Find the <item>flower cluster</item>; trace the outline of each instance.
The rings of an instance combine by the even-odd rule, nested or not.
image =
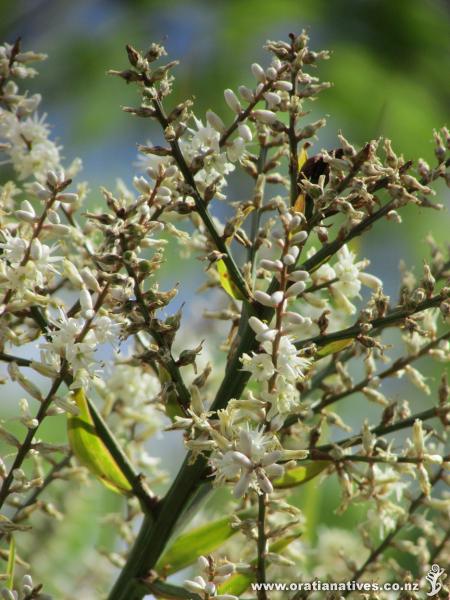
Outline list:
[[[87,489],[88,473],[124,497],[127,509],[103,517],[119,543],[101,549],[101,570],[70,582],[72,589],[101,590],[121,570],[109,600],[153,596],[227,600],[246,596],[252,582],[325,577],[348,579],[411,577],[388,549],[414,556],[416,578],[424,578],[431,565],[448,559],[450,393],[445,367],[450,359],[450,276],[448,251],[429,236],[427,256],[419,270],[401,263],[398,300],[387,297],[381,277],[372,274],[355,241],[381,222],[391,229],[401,224],[403,207],[439,209],[434,184],[448,181],[449,132],[444,128],[434,133],[436,164],[404,160],[386,139],[372,140],[358,150],[340,133],[337,148],[328,152],[315,143],[325,119],[308,122],[308,103],[331,85],[316,78],[316,68],[329,54],[312,50],[305,32],[281,42],[267,41],[268,66],[251,65],[254,86],[224,90],[227,118],[210,110],[200,119],[191,100],[170,106],[176,61],[165,62],[165,48],[154,43],[144,53],[127,46],[128,68],[111,73],[136,86],[140,104],[123,109],[137,118],[153,120],[162,128],[163,142],[139,145],[141,174],[132,177],[132,189],[120,180],[114,190],[103,189],[103,204],[86,209],[87,184],[74,182],[82,161],[66,166],[45,118],[38,111],[41,98],[21,90],[22,80],[37,74],[29,64],[45,57],[21,50],[20,43],[0,46],[0,149],[15,176],[0,187],[0,362],[7,364],[5,379],[18,396],[15,409],[0,426],[0,438],[7,448],[0,461],[0,507],[8,507],[0,522],[0,540],[13,563],[16,540],[20,551],[17,566],[37,564],[33,544],[25,543],[21,533],[34,526],[42,556],[51,549],[56,530],[78,520],[66,515],[79,499],[86,517],[84,493],[98,494],[98,488]],[[201,299],[171,307],[180,285],[164,288],[160,268],[176,254],[178,266],[194,255],[204,267]],[[240,202],[229,202],[225,191],[237,171],[249,178],[252,191]],[[321,488],[336,516],[336,527],[326,528],[311,508]],[[50,442],[45,424],[57,415],[68,420],[67,444]],[[175,478],[165,472],[168,451],[182,446],[188,453]],[[170,577],[197,561],[202,574],[189,576],[182,588]],[[44,573],[59,598],[71,592],[51,573]],[[43,597],[27,575],[21,596]],[[345,510],[360,523],[349,532],[339,520]],[[216,501],[202,509],[199,500],[213,488]],[[194,511],[196,522],[190,532],[178,532]],[[5,598],[22,597],[10,590],[1,592]],[[227,202],[227,211],[217,211],[217,201]],[[291,493],[309,481],[305,494]],[[416,396],[426,396],[417,410]]]
[[[192,580],[186,580],[184,584],[187,590],[198,595],[205,600],[212,598],[219,600],[236,600],[236,596],[228,594],[217,594],[217,586],[227,580],[234,571],[234,564],[227,562],[223,562],[223,564],[216,565],[212,557],[199,556],[198,565],[206,576],[197,576]]]

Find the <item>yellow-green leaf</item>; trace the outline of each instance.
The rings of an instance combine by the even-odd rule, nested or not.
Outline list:
[[[14,582],[14,574],[16,558],[16,548],[15,539],[13,535],[11,535],[9,549],[7,568],[6,575],[7,573],[7,581],[6,583],[7,589],[12,590]]]
[[[157,580],[145,584],[148,589],[148,592],[157,598],[161,598],[167,600],[201,600],[200,596],[178,586],[157,579]]]
[[[240,300],[245,299],[241,293],[230,277],[227,267],[223,259],[221,259],[216,262],[216,266],[219,277],[219,280],[222,287],[232,298]]]
[[[218,594],[228,594],[238,596],[238,597],[245,592],[251,583],[255,581],[255,571],[245,574],[239,573],[232,576],[219,586],[218,590]],[[302,534],[302,530],[298,529],[290,535],[279,540],[270,545],[269,552],[274,553],[279,553],[289,545],[293,541],[297,539]],[[253,560],[250,564],[255,567],[257,561]]]
[[[85,394],[82,389],[78,389],[72,394],[79,411],[78,415],[68,414],[67,421],[67,428],[69,444],[74,454],[81,463],[108,488],[118,493],[126,494],[131,491],[131,485],[125,477],[97,432],[89,408]]]
[[[303,146],[298,156],[298,170],[300,171],[306,162],[308,158],[307,150],[306,150],[305,146]]]
[[[301,193],[302,194],[299,194],[296,200],[293,208],[295,212],[298,212],[304,214],[305,212],[305,194]]]
[[[221,285],[228,295],[235,299],[242,300],[244,299],[244,297],[232,280],[224,260],[220,259],[215,263]],[[249,205],[243,209],[239,209],[233,220],[234,226],[233,230],[234,232],[242,225],[246,218],[255,208],[253,205]],[[235,233],[232,234],[225,239],[226,246],[230,246],[233,240]]]
[[[230,517],[225,517],[210,523],[208,523],[181,535],[173,542],[159,560],[156,566],[157,572],[162,572],[166,575],[172,574],[188,566],[197,560],[199,556],[208,554],[215,550],[236,533],[237,529],[232,527],[230,523]],[[250,511],[238,513],[239,518],[247,518],[254,514]]]
[[[275,488],[281,489],[295,487],[305,483],[318,475],[329,465],[329,461],[306,461],[295,468],[289,470],[280,478],[273,482]]]
[[[348,338],[346,339],[338,340],[331,342],[320,348],[316,354],[316,358],[322,358],[331,354],[334,354],[342,350],[347,347],[353,343],[353,338]]]
[[[332,255],[331,254],[327,256],[321,261],[316,265],[312,268],[308,270],[310,274],[315,272],[316,271],[323,265],[329,261]]]
[[[305,213],[305,194],[301,193],[298,196],[294,204],[293,208],[295,212]],[[307,151],[305,147],[303,147],[300,152],[298,156],[298,167],[299,173],[306,162],[308,158]]]

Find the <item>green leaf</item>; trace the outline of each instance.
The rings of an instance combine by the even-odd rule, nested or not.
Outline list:
[[[318,475],[329,465],[329,461],[306,461],[297,467],[288,471],[280,478],[274,481],[273,484],[275,488],[280,489],[295,487],[305,483]]]
[[[73,397],[79,410],[79,415],[68,414],[67,421],[67,429],[69,444],[74,454],[82,465],[83,465],[107,487],[117,493],[126,494],[131,491],[131,487],[109,451],[98,434],[83,390],[79,389],[73,393]]]
[[[232,576],[219,586],[218,590],[218,594],[229,594],[239,596],[245,592],[251,583],[255,581],[255,572],[254,571],[247,573],[238,573]],[[269,552],[274,553],[279,553],[283,550],[293,541],[297,539],[302,533],[303,529],[298,529],[290,535],[280,539],[270,545]],[[256,559],[251,562],[251,566],[255,566],[257,562]]]
[[[7,589],[12,590],[14,582],[14,575],[16,555],[16,548],[15,539],[13,535],[11,535],[6,573],[7,575],[7,580],[6,585]]]
[[[189,591],[185,589],[165,582],[160,580],[157,580],[152,583],[146,584],[146,588],[151,594],[157,598],[161,598],[171,600],[175,600],[179,599],[186,600],[200,600],[200,596]]]
[[[216,262],[216,266],[219,277],[219,280],[222,287],[229,296],[235,299],[241,300],[244,298],[239,290],[232,280],[229,274],[228,269],[223,259],[221,259]]]
[[[215,550],[238,531],[230,525],[231,517],[225,517],[210,523],[208,523],[179,536],[162,556],[159,560],[156,566],[157,571],[162,572],[166,575],[172,574],[188,566],[196,561],[199,556],[208,554]],[[255,514],[253,511],[244,511],[237,514],[241,518],[247,518]]]
[[[346,339],[333,341],[319,349],[315,357],[322,358],[331,354],[334,354],[342,350],[347,347],[353,343],[353,338],[348,338]]]

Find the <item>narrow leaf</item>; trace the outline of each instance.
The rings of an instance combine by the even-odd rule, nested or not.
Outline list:
[[[312,268],[308,270],[310,274],[315,272],[316,271],[323,265],[329,261],[332,255],[333,254],[331,254],[327,256],[316,265]]]
[[[306,162],[308,158],[308,156],[306,148],[303,146],[298,156],[298,169],[300,172],[303,166]]]
[[[295,212],[298,212],[304,214],[305,212],[305,194],[301,193],[302,194],[299,194],[296,200],[293,208]]]
[[[215,550],[238,531],[230,525],[230,517],[225,517],[210,523],[208,523],[179,536],[162,556],[158,562],[156,568],[157,571],[162,572],[166,575],[172,574],[188,566],[196,561],[199,556],[208,554]],[[245,511],[237,514],[241,518],[247,518],[254,514],[252,511]]]
[[[299,194],[293,207],[295,212],[305,213],[305,194]],[[300,172],[303,166],[306,162],[308,158],[307,151],[305,147],[303,147],[300,152],[298,156],[298,171]]]
[[[238,573],[232,576],[219,586],[218,590],[218,594],[228,594],[238,596],[238,597],[245,592],[251,583],[255,581],[255,573],[253,570],[252,572],[243,574],[244,573]],[[293,541],[297,539],[302,533],[303,530],[299,529],[293,532],[290,536],[284,537],[270,545],[269,552],[274,553],[279,553],[289,545]],[[251,566],[255,566],[257,562],[256,559],[251,562]]]
[[[331,354],[334,354],[342,350],[347,347],[353,343],[353,338],[348,338],[346,339],[333,341],[319,349],[315,357],[322,358]]]
[[[67,429],[69,444],[74,454],[82,465],[83,465],[107,487],[115,492],[125,494],[131,492],[131,486],[123,474],[109,451],[104,444],[97,432],[90,412],[85,394],[81,388],[74,392],[73,397],[79,410],[79,415],[67,414]]]
[[[16,558],[16,548],[15,539],[13,535],[11,535],[10,542],[6,575],[7,573],[7,581],[6,583],[7,589],[12,590],[14,582],[14,574]]]
[[[232,280],[230,276],[226,265],[223,259],[221,259],[216,262],[216,266],[219,277],[219,280],[222,287],[228,295],[235,299],[242,300],[243,296]]]
[[[157,598],[161,598],[171,600],[175,600],[179,599],[186,600],[200,600],[200,596],[182,588],[162,581],[161,580],[157,580],[151,583],[145,585],[150,593]]]
[[[329,465],[329,461],[306,461],[295,468],[288,471],[280,478],[273,482],[275,488],[280,489],[295,487],[305,483],[318,475]]]

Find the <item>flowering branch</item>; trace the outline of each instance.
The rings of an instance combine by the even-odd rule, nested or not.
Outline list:
[[[32,445],[36,433],[45,417],[54,396],[63,382],[67,372],[67,362],[62,364],[61,370],[58,376],[54,381],[47,395],[43,400],[35,418],[36,424],[34,427],[30,428],[17,453],[11,467],[2,484],[0,491],[0,507],[2,507],[10,492],[10,489],[13,483],[15,471],[21,467],[23,462],[27,456]]]
[[[403,519],[398,522],[396,526],[372,552],[363,564],[353,574],[353,579],[357,582],[367,570],[383,553],[391,544],[393,540],[408,522],[408,519]],[[418,510],[422,505],[426,497],[426,494],[422,492],[411,503],[407,512],[408,516],[410,516]],[[441,479],[444,471],[441,467],[432,478],[430,483],[433,488]],[[344,597],[348,595],[348,593],[344,592]]]
[[[390,376],[404,376],[425,395],[432,390],[416,363],[423,355],[441,364],[450,360],[448,255],[429,235],[430,252],[420,274],[401,264],[399,300],[394,306],[384,292],[382,279],[368,272],[369,260],[359,258],[348,243],[385,221],[400,225],[404,206],[439,209],[433,198],[437,181],[448,181],[450,136],[446,128],[434,132],[435,165],[398,157],[388,139],[371,140],[358,150],[339,132],[337,149],[311,152],[326,119],[307,122],[308,102],[330,87],[311,70],[329,53],[312,51],[305,31],[284,41],[267,41],[270,65],[252,64],[253,86],[224,90],[224,100],[233,117],[227,125],[212,109],[199,119],[190,98],[169,109],[176,61],[164,62],[165,48],[155,43],[142,53],[127,45],[129,69],[112,72],[139,89],[139,106],[123,108],[134,117],[155,120],[163,130],[164,145],[139,145],[141,174],[133,178],[133,191],[120,181],[115,191],[103,190],[104,205],[80,212],[88,194],[87,184],[75,181],[82,164],[78,159],[64,169],[59,146],[52,141],[45,117],[38,117],[39,95],[20,90],[19,82],[37,74],[30,64],[44,57],[21,50],[19,44],[0,46],[0,148],[16,178],[3,184],[0,217],[0,356],[13,383],[40,406],[35,417],[24,397],[17,402],[19,413],[11,418],[27,428],[23,441],[2,424],[0,436],[15,451],[0,461],[0,507],[7,502],[17,508],[11,519],[0,519],[0,538],[18,538],[39,496],[64,469],[64,480],[76,477],[65,455],[62,461],[52,457],[67,448],[35,439],[45,419],[67,412],[70,454],[109,488],[126,494],[127,510],[108,517],[122,543],[101,552],[119,573],[108,600],[141,600],[149,591],[157,596],[206,600],[236,600],[250,585],[288,577],[301,558],[293,542],[304,528],[317,526],[297,509],[285,488],[334,472],[342,490],[337,515],[362,502],[368,521],[359,532],[346,530],[352,546],[341,561],[358,577],[376,566],[404,522],[400,517],[427,503],[433,520],[445,506],[450,392],[445,375],[440,380],[437,405],[413,414],[408,401],[399,402],[383,384]],[[178,287],[162,292],[157,276],[169,243],[179,262],[194,256],[206,263],[200,292],[218,291],[207,299],[207,329],[195,310],[187,322],[180,311],[169,312]],[[160,500],[150,490],[168,481],[148,440],[154,436],[182,436],[187,456]],[[331,405],[358,392],[384,408],[379,421],[364,420],[360,429],[331,410]],[[237,169],[253,179],[251,197],[229,204],[224,223],[214,211]],[[304,538],[301,551],[315,552],[317,573],[304,564],[306,578],[328,570],[326,545],[333,532],[324,529],[315,548],[312,535]],[[394,529],[359,570],[354,567],[372,526]],[[204,513],[200,502],[214,488],[229,488],[220,521]],[[435,536],[435,525],[418,513],[413,522],[428,538],[431,530],[435,557],[445,561],[448,536]],[[172,586],[171,575],[197,561],[198,572],[180,586]],[[390,350],[384,331],[392,326],[400,333],[404,351]],[[337,442],[320,443],[325,424],[348,432]],[[45,398],[33,380],[33,372],[52,381]],[[430,568],[430,553],[417,549],[420,574]],[[194,510],[202,525],[179,536]],[[246,263],[237,264],[231,244],[243,246]],[[415,475],[422,495],[408,504]],[[352,366],[362,366],[365,374],[353,383]],[[17,597],[34,590],[28,577]],[[227,336],[215,322],[230,322]],[[64,385],[75,392],[67,397],[59,391]],[[439,486],[432,466],[440,464]],[[43,480],[42,464],[52,464]],[[258,590],[258,599],[268,598],[267,591]],[[32,489],[28,498],[12,498]],[[392,351],[395,361],[384,367]],[[28,561],[33,555],[20,547]]]
[[[423,422],[434,418],[438,418],[444,420],[448,420],[447,416],[450,411],[450,405],[435,407],[414,414],[409,417],[400,420],[395,423],[388,425],[383,424],[370,428],[370,433],[378,437],[409,428],[417,421],[421,421]],[[335,445],[345,448],[348,448],[362,443],[362,436],[358,434],[358,435],[349,437],[332,444],[326,444],[318,446],[316,449],[319,453],[331,451]]]
[[[414,306],[406,308],[398,307],[390,311],[386,316],[377,318],[365,323],[357,323],[349,328],[328,334],[316,336],[302,341],[297,344],[299,348],[305,347],[311,344],[315,344],[318,346],[323,346],[334,341],[349,339],[356,339],[363,343],[366,341],[370,343],[364,335],[364,338],[359,337],[367,333],[371,334],[375,333],[381,329],[400,323],[410,316],[421,312],[426,309],[438,306],[448,298],[448,289]]]
[[[174,158],[186,182],[191,189],[195,202],[196,208],[210,235],[217,249],[223,257],[232,279],[244,298],[249,299],[250,295],[249,289],[230,252],[225,242],[218,233],[214,225],[211,217],[207,209],[207,204],[198,191],[192,172],[185,160],[182,152],[176,140],[169,140]],[[170,124],[159,99],[154,99],[153,104],[155,111],[155,115],[165,132]]]
[[[322,409],[332,404],[364,389],[369,384],[372,379],[382,380],[397,374],[407,366],[422,357],[428,354],[430,350],[434,348],[444,341],[450,339],[450,331],[433,340],[421,348],[417,353],[406,356],[397,360],[389,367],[383,371],[373,376],[366,377],[358,383],[348,389],[336,394],[325,395],[321,400],[312,405],[311,409],[316,414],[320,413]],[[287,425],[290,424],[288,420]]]

